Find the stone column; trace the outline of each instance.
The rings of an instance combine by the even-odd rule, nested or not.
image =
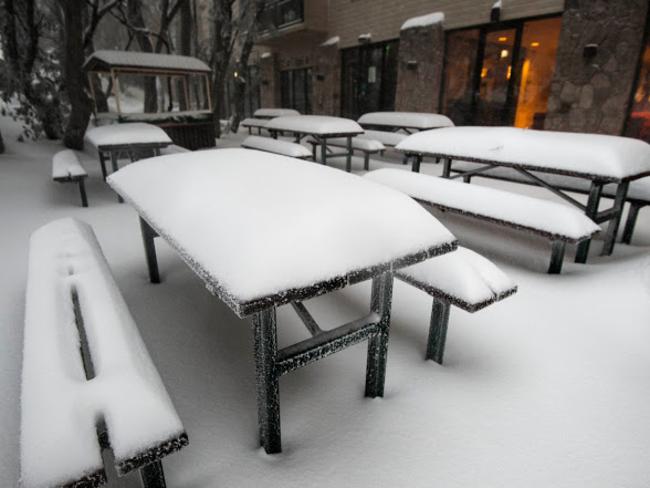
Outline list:
[[[623,129],[631,93],[634,88],[636,69],[642,47],[648,4],[647,0],[567,0],[562,20],[562,27],[557,54],[556,66],[551,87],[545,129],[620,135]]]
[[[444,59],[444,31],[441,21],[430,25],[409,28],[401,31],[398,58],[398,73],[395,106],[396,111],[439,112],[440,100],[440,92]]]
[[[260,99],[261,107],[281,107],[280,76],[277,59],[277,55],[270,53],[263,53],[260,57]]]
[[[340,52],[338,48],[338,43],[320,45],[314,52],[313,76],[312,85],[313,89],[312,98],[312,105],[313,113],[325,115],[339,115],[340,111],[341,71]]]

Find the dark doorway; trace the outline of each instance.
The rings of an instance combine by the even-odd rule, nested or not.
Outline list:
[[[283,108],[292,108],[299,111],[302,114],[312,114],[312,68],[303,68],[301,69],[286,70],[281,72],[281,104]]]

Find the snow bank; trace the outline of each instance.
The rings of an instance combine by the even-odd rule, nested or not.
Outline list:
[[[443,12],[435,12],[430,14],[425,15],[411,18],[405,21],[402,25],[400,30],[404,30],[419,27],[424,27],[444,22],[445,16]]]
[[[283,108],[259,108],[254,113],[254,118],[271,118],[292,115],[300,115],[299,111],[293,109]]]
[[[363,128],[356,122],[352,120],[338,117],[309,115],[299,115],[295,116],[283,116],[272,119],[266,126],[267,129],[271,129],[283,131],[305,133],[321,135],[359,134],[364,132]]]
[[[517,288],[516,284],[502,271],[490,261],[477,253],[459,246],[457,250],[402,269],[397,272],[397,277],[440,298],[449,300],[454,304],[468,311],[473,312],[514,293]]]
[[[286,157],[244,149],[216,149],[187,154],[146,159],[128,166],[108,177],[109,184],[128,201],[189,261],[202,271],[202,278],[232,299],[230,305],[237,311],[236,304],[301,288],[346,275],[352,272],[455,242],[453,235],[424,209],[405,195],[339,170]]]
[[[450,127],[454,125],[452,121],[444,115],[431,113],[405,112],[373,112],[362,115],[357,121],[363,125],[375,125],[393,127],[403,127],[421,130],[443,127]]]
[[[99,148],[103,146],[153,143],[166,144],[171,144],[172,140],[161,128],[151,124],[136,122],[130,123],[114,124],[91,128],[85,133],[85,140],[95,148]]]
[[[87,175],[87,173],[81,164],[74,150],[67,149],[67,150],[60,151],[54,155],[52,162],[53,163],[52,170],[52,179],[64,179],[77,177]]]
[[[183,433],[183,428],[109,269],[90,226],[74,219],[61,219],[38,229],[31,237],[25,319],[21,404],[21,486],[38,488],[57,485],[98,472],[103,467],[96,432],[96,423],[101,417],[105,419],[115,456],[118,463]],[[92,357],[96,377],[87,382],[79,350],[79,339],[72,299],[73,291],[77,294]]]
[[[508,164],[515,164],[565,173],[571,175],[597,176],[613,180],[648,174],[650,176],[650,145],[640,140],[624,137],[604,135],[531,130],[508,127],[453,127],[413,134],[396,147],[402,151],[415,153],[448,155],[458,159],[479,159]]]
[[[273,139],[268,137],[254,136],[248,136],[241,144],[242,147],[251,149],[255,149],[272,153],[279,154],[295,158],[310,158],[311,156],[309,149],[299,144],[286,141]]]
[[[528,196],[480,186],[467,184],[434,176],[393,169],[381,169],[367,173],[364,177],[401,191],[418,200],[428,202],[480,216],[505,221],[524,227],[542,230],[550,234],[560,236],[574,240],[579,240],[592,235],[600,229],[595,223],[579,211],[569,206]]]

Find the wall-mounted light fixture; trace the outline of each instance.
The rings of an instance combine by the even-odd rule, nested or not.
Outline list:
[[[406,68],[409,70],[417,70],[418,66],[418,61],[416,60],[408,60],[406,64]]]
[[[596,56],[598,51],[598,44],[592,43],[585,45],[583,49],[583,57],[586,59],[590,59]]]
[[[316,80],[319,81],[324,81],[325,79],[325,75],[323,74],[316,74]]]
[[[500,20],[502,4],[502,0],[497,0],[493,5],[490,12],[490,21],[493,22],[499,22]]]

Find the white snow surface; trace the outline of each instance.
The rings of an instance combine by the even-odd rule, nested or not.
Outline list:
[[[454,126],[453,122],[447,117],[441,114],[412,112],[371,112],[362,115],[358,120],[359,124],[375,125],[391,127],[404,127],[417,129],[421,130]]]
[[[296,116],[281,116],[270,120],[266,127],[268,129],[273,129],[283,131],[305,133],[318,135],[339,134],[359,134],[364,132],[364,129],[356,122],[350,119],[330,116],[306,115],[298,115]]]
[[[85,66],[93,59],[97,59],[111,65],[140,67],[205,72],[211,71],[207,64],[197,58],[185,56],[131,51],[109,50],[98,50],[93,53],[85,60]]]
[[[133,144],[171,144],[172,140],[161,128],[151,124],[138,122],[131,123],[113,124],[90,128],[85,135],[85,141],[96,148],[107,146]]]
[[[184,147],[175,144],[171,144],[171,145],[165,147],[160,150],[161,155],[165,155],[182,153],[191,152],[190,150]]]
[[[394,147],[405,139],[407,135],[402,133],[392,132],[373,130],[365,130],[364,134],[361,134],[355,137],[360,138],[366,139],[375,140],[380,142],[386,146]]]
[[[41,227],[31,237],[26,302],[21,401],[21,481],[24,488],[43,488],[74,480],[98,470],[102,464],[96,432],[96,423],[102,416],[105,420],[116,459],[120,462],[181,434],[183,427],[141,339],[136,326],[116,285],[90,226],[75,219],[61,219]],[[79,349],[79,338],[71,295],[74,289],[77,293],[96,376],[90,381],[86,380]]]
[[[469,249],[459,246],[456,251],[439,256],[399,270],[398,274],[405,275],[410,279],[441,291],[471,305],[477,305],[490,300],[498,300],[507,293],[511,292],[516,286],[513,280],[488,259]]]
[[[253,113],[254,117],[259,118],[271,118],[292,115],[300,115],[300,112],[294,109],[284,108],[259,108]]]
[[[287,141],[273,139],[268,137],[264,137],[251,135],[246,138],[241,144],[242,147],[251,149],[255,149],[272,153],[279,154],[294,158],[300,158],[311,157],[311,153],[308,148],[299,144]]]
[[[57,152],[52,159],[52,178],[56,179],[76,177],[88,174],[81,164],[77,155],[74,150],[67,149]]]
[[[575,240],[585,238],[600,230],[597,224],[573,207],[528,196],[476,185],[468,185],[458,181],[397,169],[378,169],[365,174],[366,178],[398,190],[416,199],[483,216],[501,220],[563,236]]]
[[[650,145],[640,140],[624,137],[606,135],[544,131],[506,127],[454,127],[417,133],[410,136],[396,147],[401,151],[434,154],[450,155],[457,159],[470,158],[478,158],[508,164],[523,164],[550,170],[560,171],[618,179],[650,173]]]
[[[333,36],[328,39],[321,44],[322,47],[332,46],[338,44],[340,41],[340,36]]]
[[[356,136],[352,138],[352,145],[353,149],[368,151],[380,151],[385,149],[385,146],[379,141],[373,139]],[[327,145],[330,145],[338,147],[347,147],[347,138],[343,137],[338,138],[333,138],[327,139]],[[318,142],[313,137],[308,137],[305,142],[311,141]]]
[[[400,30],[404,30],[419,27],[424,27],[444,22],[445,14],[442,12],[434,12],[429,14],[415,17],[406,20],[402,25]]]
[[[240,122],[240,125],[244,127],[259,127],[263,128],[266,126],[269,121],[269,119],[250,118],[246,118]]]
[[[180,155],[165,156],[138,161],[111,175],[108,181],[115,190],[134,205],[159,232],[175,242],[180,250],[201,266],[210,277],[237,300],[243,302],[314,284],[454,241],[453,235],[415,202],[401,193],[331,168],[273,154],[243,149],[216,149]]]

